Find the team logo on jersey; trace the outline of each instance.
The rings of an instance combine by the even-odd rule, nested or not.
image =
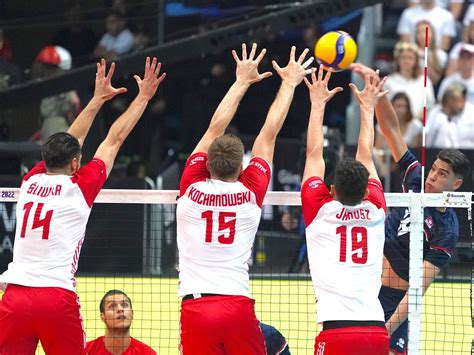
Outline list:
[[[264,173],[267,173],[267,169],[261,164],[257,162],[253,161],[251,161],[249,165],[251,165],[255,166],[259,169]]]
[[[410,213],[409,209],[405,209],[405,212],[403,217],[401,221],[398,229],[397,236],[401,236],[406,234],[410,232]]]
[[[425,222],[429,229],[430,227],[430,230],[433,226],[433,220],[432,216],[428,216],[425,220]]]
[[[314,180],[309,183],[308,186],[311,188],[316,188],[322,184],[322,180],[318,179],[319,180]]]
[[[396,345],[402,349],[402,351],[404,350],[405,342],[406,341],[402,338],[399,338],[396,343]]]
[[[197,162],[201,161],[204,161],[204,157],[200,156],[194,158],[190,161],[189,166],[195,165]]]

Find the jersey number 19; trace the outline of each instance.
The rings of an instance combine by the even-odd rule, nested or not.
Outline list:
[[[350,228],[351,242],[351,250],[352,262],[356,264],[364,264],[367,262],[368,254],[367,231],[366,227],[355,227]],[[339,262],[346,262],[347,252],[347,226],[340,226],[336,229],[336,233],[340,235],[340,249]]]

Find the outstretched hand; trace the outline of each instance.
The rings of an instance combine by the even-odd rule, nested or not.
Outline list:
[[[328,83],[332,73],[332,68],[329,68],[327,73],[323,78],[324,72],[323,65],[320,65],[318,72],[318,76],[316,79],[316,69],[312,67],[311,74],[311,83],[305,76],[304,79],[305,83],[309,90],[311,103],[314,104],[325,104],[337,93],[343,91],[342,87],[337,87],[331,90],[328,89]]]
[[[366,72],[365,77],[365,85],[363,90],[361,92],[352,82],[349,85],[353,92],[355,97],[361,106],[369,107],[374,108],[382,96],[383,97],[389,90],[384,91],[383,88],[387,77],[380,81],[379,72],[377,69],[374,73]]]
[[[260,81],[271,76],[272,74],[271,72],[267,72],[260,74],[258,71],[258,67],[266,52],[265,47],[255,59],[257,48],[257,44],[253,43],[251,50],[247,57],[247,50],[245,42],[242,45],[242,59],[240,59],[235,50],[232,50],[232,54],[237,64],[236,69],[236,81],[247,84],[252,84]]]
[[[295,86],[299,85],[307,73],[305,68],[312,62],[312,58],[303,63],[304,60],[309,51],[308,47],[303,51],[296,61],[296,47],[292,46],[291,48],[289,61],[286,67],[281,68],[275,61],[272,61],[272,65],[275,70],[281,78],[283,82],[285,82]]]
[[[150,57],[146,57],[145,70],[143,80],[138,75],[134,75],[134,79],[135,79],[137,83],[139,88],[139,92],[138,96],[145,98],[148,102],[154,96],[160,84],[164,79],[166,77],[166,73],[163,73],[160,77],[161,63],[158,62],[156,57],[154,57],[150,65]]]
[[[106,63],[105,59],[101,59],[100,63],[97,63],[97,70],[96,75],[95,86],[94,97],[101,100],[105,102],[106,101],[110,100],[117,95],[123,93],[127,92],[127,89],[123,87],[119,88],[114,88],[111,83],[112,76],[115,70],[115,64],[113,61],[110,67],[109,71],[106,75]]]

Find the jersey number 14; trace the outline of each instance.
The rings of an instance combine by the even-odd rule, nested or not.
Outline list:
[[[43,228],[42,237],[43,240],[48,240],[49,236],[50,225],[53,213],[53,210],[46,211],[44,218],[41,219],[40,216],[41,216],[44,204],[42,203],[38,203],[36,208],[34,214],[32,229],[36,229],[41,227]],[[34,206],[34,202],[29,202],[24,205],[23,209],[25,211],[23,219],[21,232],[20,237],[24,238],[26,234],[26,230],[29,217],[31,211],[33,206]]]
[[[350,227],[351,243],[351,250],[352,262],[356,264],[364,264],[367,262],[368,254],[367,229],[364,227]],[[336,233],[340,235],[340,249],[339,262],[347,262],[347,232],[348,226],[340,226],[336,229]]]

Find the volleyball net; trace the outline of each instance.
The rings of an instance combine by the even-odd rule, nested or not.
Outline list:
[[[117,289],[125,292],[131,299],[134,311],[131,335],[155,349],[158,354],[178,354],[180,300],[177,295],[178,277],[178,256],[176,242],[176,221],[175,212],[178,192],[173,190],[103,190],[94,205],[88,225],[79,265],[77,291],[81,301],[81,307],[88,341],[104,335],[105,326],[100,317],[99,302],[108,290]],[[301,223],[301,205],[299,192],[269,192],[264,203],[262,218],[255,240],[252,257],[249,261],[252,297],[256,299],[256,313],[260,321],[274,326],[286,337],[292,354],[312,354],[318,328],[314,296],[307,263],[304,233]],[[439,354],[468,354],[472,345],[472,242],[471,219],[472,193],[428,194],[406,194],[386,193],[387,205],[391,207],[408,206],[414,211],[423,211],[423,207],[455,207],[460,224],[460,237],[448,267],[442,270],[423,299],[420,292],[421,275],[418,271],[418,281],[410,279],[410,353]],[[15,210],[19,189],[1,188],[0,209],[1,216],[0,233],[0,272],[4,271],[11,256],[16,223]],[[423,251],[422,214],[415,216],[410,225],[412,236],[410,270],[421,270]],[[43,353],[40,347],[36,353]]]

